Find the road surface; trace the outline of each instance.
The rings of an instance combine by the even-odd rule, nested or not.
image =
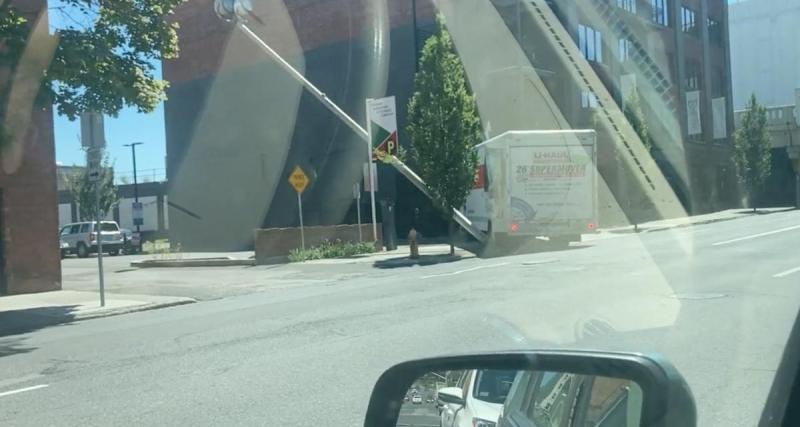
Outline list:
[[[662,353],[677,365],[695,393],[701,426],[749,426],[756,425],[789,331],[800,305],[800,212],[792,211],[686,228],[592,240],[567,250],[394,269],[377,269],[367,265],[304,264],[303,269],[316,272],[321,279],[284,287],[265,287],[258,292],[167,309],[85,321],[0,338],[0,417],[5,425],[298,425],[361,426],[373,382],[389,365],[412,358],[457,352],[533,348],[594,348]]]

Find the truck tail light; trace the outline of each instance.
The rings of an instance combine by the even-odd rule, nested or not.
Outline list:
[[[510,231],[512,232],[516,232],[518,231],[519,225],[516,223],[512,223],[510,226]]]
[[[591,222],[590,221],[587,225],[587,229],[592,230],[594,230],[595,226],[595,224]]]

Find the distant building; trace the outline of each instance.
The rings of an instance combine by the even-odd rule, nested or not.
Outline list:
[[[800,22],[800,0],[733,0],[729,7],[730,35],[731,45],[735,47],[731,52],[731,72],[733,83],[733,96],[735,110],[743,109],[751,94],[755,94],[762,105],[773,106],[782,106],[794,104],[793,90],[800,87]]]
[[[671,205],[665,215],[706,212],[738,204],[738,190],[731,161],[733,121],[726,0],[532,0],[458,0],[456,9],[440,3],[476,97],[487,137],[509,130],[532,129],[595,128],[598,132],[598,166],[603,178],[601,224],[622,224],[645,194]],[[191,250],[229,250],[250,247],[254,228],[297,226],[297,197],[285,180],[297,164],[312,177],[312,185],[303,195],[305,225],[327,225],[353,219],[352,185],[361,180],[365,151],[364,143],[232,25],[214,16],[212,0],[195,0],[181,4],[174,17],[179,24],[180,57],[163,63],[164,78],[171,82],[165,107],[170,239]],[[269,4],[256,2],[250,27],[355,119],[363,124],[366,97],[396,96],[400,145],[407,145],[405,116],[419,50],[433,27],[436,10],[430,0],[371,2],[355,0],[308,1],[291,0]],[[419,202],[418,192],[386,166],[380,168],[379,200],[396,199],[398,224],[411,222]],[[622,106],[634,89],[640,94],[642,107],[655,142],[652,154],[646,152],[622,115]]]
[[[148,182],[152,175],[147,177],[148,181],[139,181],[138,186],[138,198],[143,210],[143,224],[139,226],[143,239],[165,238],[169,226],[166,190],[166,182],[162,181]],[[73,222],[95,220],[93,215],[88,218],[81,218],[78,202],[74,199],[70,189],[70,180],[83,172],[85,168],[81,166],[69,166],[57,165],[58,202],[58,223],[59,227]],[[133,209],[132,205],[135,199],[134,185],[130,183],[123,183],[124,180],[117,180],[117,192],[119,199],[103,219],[116,221],[123,228],[135,230],[136,226],[133,222]]]
[[[0,295],[30,293],[61,289],[61,273],[59,255],[56,201],[56,169],[55,165],[52,109],[48,106],[26,104],[26,100],[22,100],[21,106],[8,105],[9,110],[15,109],[15,120],[5,122],[8,127],[18,126],[13,133],[12,141],[2,148],[0,167]],[[45,21],[39,28],[45,33],[41,35],[47,38],[47,0],[11,0],[30,22]],[[0,87],[9,88],[10,76],[7,69],[0,68]]]
[[[787,105],[767,106],[767,123],[773,147],[771,161],[771,173],[764,187],[763,193],[758,201],[758,205],[785,206],[795,206],[796,178],[786,148],[790,146],[800,146],[800,87],[793,91],[794,103]],[[737,110],[735,114],[736,127],[740,125],[742,114],[747,110]]]

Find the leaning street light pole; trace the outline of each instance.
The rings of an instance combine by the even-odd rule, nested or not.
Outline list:
[[[215,11],[219,17],[226,21],[235,22],[237,27],[251,40],[255,43],[289,74],[361,138],[367,142],[370,154],[372,150],[369,133],[354,120],[312,83],[306,78],[257,35],[246,25],[248,18],[258,19],[252,13],[252,6],[249,0],[215,0],[214,5]],[[370,190],[373,231],[373,238],[377,242],[377,230],[375,200],[376,177],[374,175],[372,157],[371,154],[368,159],[368,177],[370,184]]]
[[[252,13],[252,6],[249,0],[214,0],[214,8],[217,15],[222,19],[229,22],[235,22],[237,27],[266,53],[338,118],[354,131],[357,135],[367,142],[371,154],[372,148],[369,133],[332,101],[328,97],[288,63],[281,56],[249,29],[246,24],[249,17],[259,22],[261,20]],[[413,170],[393,155],[391,165],[424,194],[432,200],[436,200],[426,184]],[[475,227],[472,223],[459,209],[450,207],[453,219],[467,231],[479,240],[483,241],[487,238],[484,233]],[[373,233],[377,237],[376,233],[374,191],[370,191],[372,203]],[[369,155],[368,161],[370,166],[368,167],[370,184],[375,183],[372,161],[373,156]],[[416,2],[411,5],[416,11]]]

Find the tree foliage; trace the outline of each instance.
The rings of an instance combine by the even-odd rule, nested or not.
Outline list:
[[[110,210],[119,199],[116,186],[114,184],[114,178],[113,169],[107,157],[103,160],[103,166],[100,172],[100,177],[97,183],[91,182],[88,169],[84,168],[82,172],[76,175],[69,180],[70,191],[74,199],[78,204],[80,218],[83,220],[96,219],[96,193],[95,186],[99,184],[99,189],[100,211],[101,217],[105,217]]]
[[[741,117],[741,123],[735,134],[734,151],[734,161],[738,179],[747,192],[750,202],[755,210],[755,195],[762,187],[771,172],[771,139],[767,127],[767,117],[766,108],[758,103],[754,93],[748,102],[746,110]]]
[[[652,149],[652,142],[642,109],[641,108],[640,99],[637,90],[633,90],[624,103],[624,114],[627,119],[649,153]]]
[[[475,100],[469,89],[462,64],[457,54],[450,35],[446,29],[443,18],[438,16],[436,33],[425,41],[420,59],[419,68],[414,80],[414,93],[409,103],[407,131],[411,140],[412,157],[419,173],[431,189],[443,213],[449,218],[451,207],[461,208],[464,204],[469,191],[473,184],[477,157],[474,147],[482,138],[480,121]]]
[[[154,62],[174,57],[178,55],[177,23],[170,23],[166,20],[183,0],[60,0],[59,6],[50,8],[51,22],[57,13],[66,26],[57,31],[57,45],[48,67],[36,76],[24,76],[41,79],[41,88],[37,96],[41,103],[53,103],[60,114],[75,120],[82,112],[93,111],[116,116],[125,105],[144,113],[152,112],[165,97],[166,82],[155,76]],[[9,1],[0,2],[0,32],[3,36],[4,49],[0,53],[0,66],[11,69],[11,76],[20,65],[32,25]],[[9,98],[10,85],[0,81],[0,114],[4,117]],[[4,131],[0,120],[0,133]]]

